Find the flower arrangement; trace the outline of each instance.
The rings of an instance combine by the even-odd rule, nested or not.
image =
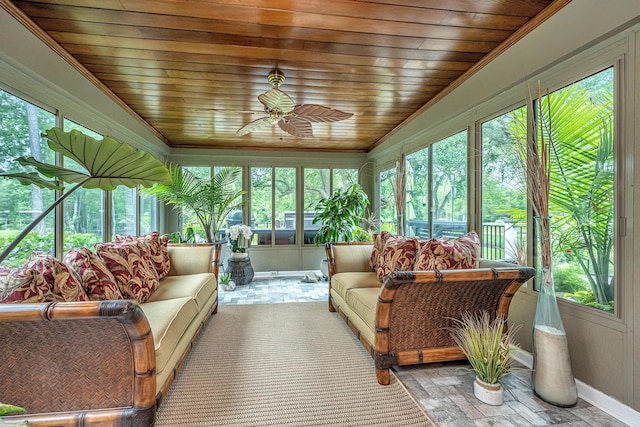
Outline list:
[[[249,248],[253,234],[253,233],[250,227],[246,225],[235,225],[227,228],[226,234],[229,240],[229,244],[233,253],[244,253]]]

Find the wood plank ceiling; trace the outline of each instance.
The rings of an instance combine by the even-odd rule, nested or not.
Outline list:
[[[132,111],[171,147],[205,147],[260,150],[298,150],[352,152],[366,152],[376,146],[414,114],[425,109],[571,0],[244,0],[64,0],[2,1],[3,6],[118,102]],[[351,118],[338,122],[313,124],[314,138],[295,138],[275,126],[238,137],[235,132],[248,122],[266,115],[257,96],[271,88],[266,77],[275,66],[287,76],[282,88],[297,104],[321,104],[354,114]]]

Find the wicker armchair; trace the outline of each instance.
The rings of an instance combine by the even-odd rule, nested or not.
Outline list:
[[[370,254],[372,245],[346,244],[326,244],[327,255],[330,266],[330,311],[338,311],[374,359],[379,384],[390,384],[389,368],[395,366],[466,359],[464,354],[451,338],[446,328],[453,325],[451,318],[459,318],[463,312],[487,311],[506,318],[513,294],[536,273],[533,268],[492,261],[482,261],[478,269],[437,271],[393,272],[382,284],[378,282],[368,265],[366,254]],[[332,287],[339,283],[343,289],[342,294]],[[353,268],[360,270],[361,274],[354,274]],[[368,313],[366,306],[376,308]]]

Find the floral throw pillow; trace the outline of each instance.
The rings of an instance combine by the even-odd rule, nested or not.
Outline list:
[[[34,251],[25,265],[25,267],[37,270],[41,272],[45,280],[52,290],[54,294],[62,296],[64,301],[87,301],[89,299],[81,285],[80,281],[64,263],[47,253],[38,251]]]
[[[76,250],[71,249],[65,256],[64,263],[80,278],[80,282],[88,296],[90,300],[120,300],[124,298],[118,287],[116,280],[112,274],[107,268],[100,258],[89,249],[84,246]]]
[[[158,232],[153,232],[143,236],[134,237],[134,236],[115,235],[115,242],[138,242],[146,253],[146,256],[150,262],[157,274],[159,279],[162,279],[168,275],[170,268],[170,261],[167,247],[168,241],[168,236],[160,236]]]
[[[415,270],[433,270],[464,269],[477,268],[481,246],[479,237],[475,231],[472,231],[467,234],[453,240],[445,239],[431,239],[424,243],[420,249],[414,267]]]
[[[157,288],[159,283],[157,274],[153,268],[147,262],[142,256],[140,246],[135,242],[126,242],[120,243],[114,242],[112,243],[102,243],[96,244],[96,254],[98,255],[115,278],[119,289],[123,296],[128,299],[132,299],[139,303],[144,303]]]
[[[383,231],[379,234],[373,234],[373,240],[374,244],[369,264],[372,269],[376,269],[377,263],[378,258],[384,247],[387,237],[391,236],[391,232]]]
[[[412,271],[418,250],[419,242],[418,238],[412,238],[400,236],[389,235],[386,240],[383,248],[378,257],[376,267],[376,274],[379,281],[384,281],[388,275],[395,271]]]
[[[45,280],[42,272],[37,270],[23,267],[19,268],[9,268],[0,266],[0,303],[38,303],[54,301],[63,301],[62,297],[54,294],[51,288]]]

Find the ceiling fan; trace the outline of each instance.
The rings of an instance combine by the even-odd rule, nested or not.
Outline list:
[[[242,136],[252,132],[272,126],[277,124],[282,130],[293,136],[301,138],[313,138],[312,123],[341,121],[350,118],[353,114],[317,104],[306,104],[296,105],[290,96],[278,88],[286,80],[284,75],[279,69],[273,69],[269,74],[267,79],[273,88],[259,95],[258,99],[264,106],[264,110],[269,116],[252,121],[241,128],[236,132],[236,136]]]

